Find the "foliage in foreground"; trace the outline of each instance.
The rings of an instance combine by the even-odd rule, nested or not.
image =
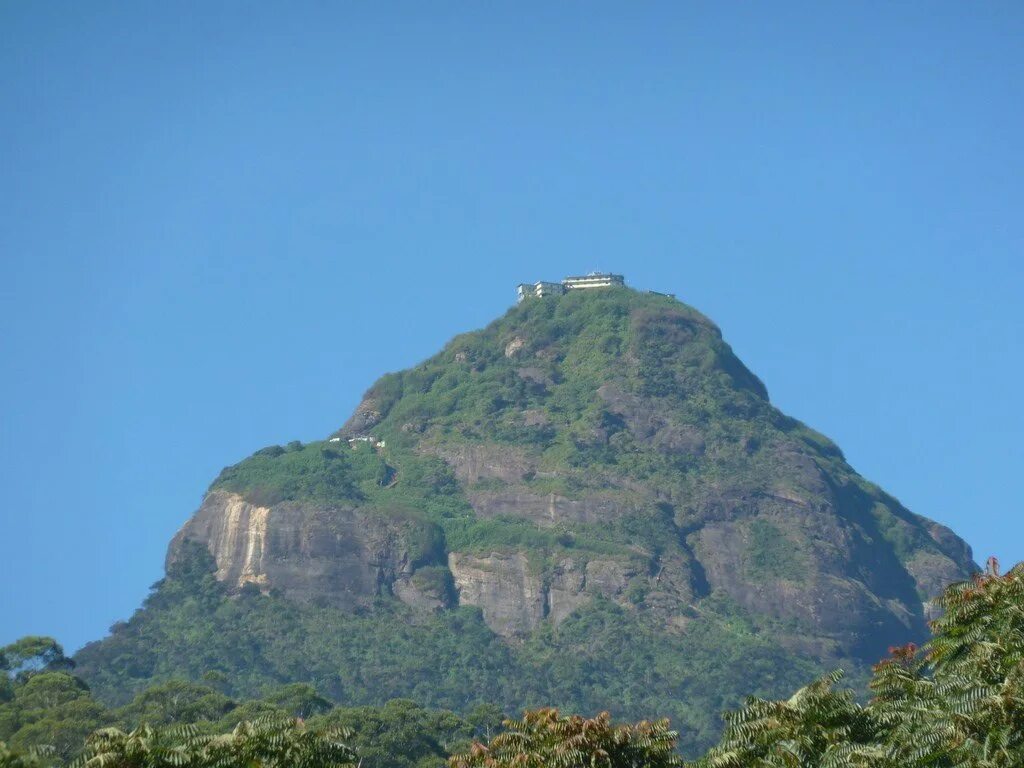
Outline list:
[[[33,748],[26,751],[19,751],[9,748],[4,742],[0,741],[0,768],[42,768],[49,763],[52,750]]]
[[[764,768],[779,766],[834,768],[1020,768],[1024,761],[1024,562],[1001,576],[996,562],[990,559],[987,571],[969,582],[950,586],[939,601],[943,616],[933,623],[934,638],[921,649],[911,646],[894,649],[890,658],[876,665],[871,687],[874,697],[868,706],[858,705],[849,693],[834,690],[840,672],[814,682],[783,703],[750,698],[744,708],[727,716],[728,727],[721,743],[696,765],[702,768]]]
[[[837,688],[842,672],[824,676],[782,701],[751,697],[743,708],[726,715],[727,728],[721,742],[690,768],[1019,768],[1024,765],[1024,562],[1002,576],[993,560],[986,571],[969,582],[949,587],[939,602],[943,617],[933,622],[934,638],[923,647],[900,647],[875,667],[871,702],[862,706],[850,691]],[[391,735],[388,752],[406,753],[407,762],[392,762],[389,754],[376,753],[367,766],[439,766],[450,753],[449,768],[658,768],[683,765],[676,751],[677,735],[665,721],[615,725],[606,712],[592,719],[560,715],[556,709],[528,710],[521,720],[505,720],[503,731],[493,736],[494,712],[483,712],[475,729],[451,713],[433,719],[411,702],[400,703],[386,718],[378,707],[371,713],[334,709],[318,715],[327,704],[310,686],[290,686],[261,701],[228,708],[208,688],[175,682],[136,699],[133,705],[146,722],[129,732],[106,726],[89,735],[74,768],[285,768],[331,768],[358,764],[358,736],[346,723],[361,726],[368,746]],[[75,691],[75,677],[59,669],[67,666],[58,646],[37,639],[8,648],[0,697],[10,697],[12,668],[18,690],[41,708]],[[0,742],[0,768],[44,768],[60,757],[49,751],[14,751]],[[201,712],[209,718],[220,712],[220,724],[183,725],[180,720]],[[425,750],[412,754],[410,745],[432,728],[435,734]],[[280,705],[314,715],[307,721],[285,714]],[[482,740],[469,745],[458,739],[472,733]],[[396,731],[395,717],[408,727]]]
[[[670,730],[667,719],[653,723],[645,721],[632,725],[613,725],[607,711],[590,720],[576,715],[564,718],[556,709],[547,708],[526,712],[522,719],[505,721],[506,731],[493,739],[488,745],[474,744],[469,753],[451,758],[450,768],[581,768],[587,766],[665,768],[682,765],[675,750],[678,734]]]
[[[194,726],[175,726],[162,729],[144,725],[130,732],[110,728],[99,730],[87,739],[85,753],[73,764],[74,768],[177,768],[184,765],[193,768],[237,768],[260,766],[264,768],[320,768],[354,766],[358,759],[354,751],[343,741],[351,734],[343,729],[320,731],[309,728],[301,719],[268,716],[252,722],[240,722],[231,732],[216,736],[202,736]]]
[[[820,665],[780,647],[771,631],[722,595],[704,599],[701,621],[693,621],[684,633],[665,633],[639,615],[604,599],[585,605],[555,628],[545,625],[521,646],[507,644],[486,626],[479,609],[466,606],[427,615],[415,613],[394,598],[383,598],[369,611],[354,611],[297,602],[275,595],[245,594],[231,598],[213,575],[213,563],[205,549],[196,549],[196,559],[177,562],[146,601],[145,607],[102,642],[89,645],[76,656],[77,674],[88,684],[93,700],[110,707],[118,724],[132,729],[166,698],[145,693],[172,680],[201,681],[215,690],[196,697],[198,717],[182,710],[176,721],[220,720],[235,702],[258,698],[294,680],[307,681],[332,704],[381,707],[393,699],[413,700],[425,707],[464,713],[489,705],[504,713],[517,713],[526,705],[551,705],[568,712],[591,714],[606,710],[629,721],[667,715],[680,732],[681,751],[696,756],[712,745],[721,733],[720,711],[740,704],[747,693],[777,698],[825,671]],[[88,729],[66,742],[79,745]],[[855,670],[866,682],[867,668]]]

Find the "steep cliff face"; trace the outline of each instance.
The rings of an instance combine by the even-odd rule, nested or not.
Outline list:
[[[659,631],[685,633],[695,622],[712,621],[725,600],[788,647],[818,658],[849,656],[871,659],[888,645],[923,635],[930,597],[944,584],[968,576],[974,567],[968,547],[947,528],[915,515],[855,473],[832,442],[771,407],[764,385],[736,358],[711,321],[673,299],[616,288],[525,302],[482,331],[460,336],[426,363],[380,379],[332,441],[264,450],[221,474],[198,511],[171,543],[170,562],[187,540],[203,543],[216,560],[217,578],[236,590],[249,584],[299,600],[355,608],[392,596],[418,609],[440,611],[456,605],[477,606],[495,634],[522,641],[547,623],[556,626],[595,601],[610,601]]]
[[[347,608],[370,605],[377,596],[393,595],[410,605],[419,606],[439,604],[435,595],[426,593],[411,579],[416,569],[437,564],[444,553],[434,543],[438,534],[430,524],[398,518],[384,518],[353,508],[286,501],[263,507],[247,502],[240,494],[214,489],[206,497],[197,512],[176,535],[168,551],[168,568],[172,567],[184,541],[204,542],[216,562],[216,578],[235,591],[251,585],[268,592],[271,588],[290,598]]]
[[[570,557],[564,557],[543,572],[524,552],[502,553],[495,552],[482,557],[452,551],[449,555],[448,563],[461,603],[481,607],[485,622],[498,634],[504,637],[523,637],[546,619],[557,625],[592,598],[597,596],[623,603],[625,591],[635,573],[630,564],[611,560],[578,561]]]

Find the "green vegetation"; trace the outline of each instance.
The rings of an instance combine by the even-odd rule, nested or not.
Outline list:
[[[127,706],[107,710],[93,702],[101,723],[64,706],[92,698],[86,686],[67,672],[68,662],[58,644],[47,638],[29,638],[2,650],[7,674],[0,714],[0,768],[40,768],[74,759],[78,768],[292,768],[328,768],[359,765],[374,768],[496,768],[624,768],[681,766],[677,734],[665,720],[616,725],[605,711],[592,718],[562,715],[554,708],[527,710],[521,718],[500,720],[494,706],[480,706],[463,718],[450,712],[425,709],[409,701],[391,701],[382,707],[334,708],[309,685],[290,685],[239,705],[208,686],[173,681],[142,692]],[[782,701],[751,696],[741,708],[726,715],[727,728],[720,742],[690,768],[1020,768],[1024,756],[1024,563],[1002,575],[993,559],[986,572],[969,582],[950,586],[939,601],[944,615],[933,624],[934,636],[923,648],[899,647],[874,668],[870,703],[860,704],[851,691],[838,688],[843,672],[826,674]],[[38,715],[64,727],[25,736],[23,723]],[[77,741],[55,749],[41,742],[85,727],[90,729]],[[589,637],[600,627],[584,628]]]
[[[248,766],[263,766],[267,768],[326,768],[330,766],[356,766],[358,755],[343,741],[349,734],[345,731],[336,729],[324,730],[308,727],[301,719],[265,717],[252,722],[240,722],[231,732],[214,736],[199,735],[196,729],[188,726],[160,729],[145,724],[128,733],[116,728],[101,729],[88,738],[84,752],[77,764],[83,768],[106,768],[110,766],[169,768],[176,766],[193,766],[207,768],[230,768]]]
[[[722,619],[694,622],[686,635],[662,633],[630,612],[608,601],[598,601],[554,628],[548,626],[522,646],[510,646],[487,629],[478,610],[466,607],[423,615],[390,598],[381,598],[372,611],[350,612],[323,606],[302,605],[273,595],[245,594],[230,598],[212,575],[210,557],[197,548],[157,586],[140,611],[102,642],[89,645],[76,656],[78,674],[89,683],[92,697],[111,705],[129,726],[143,719],[165,724],[175,719],[169,702],[203,720],[229,724],[232,702],[253,697],[264,698],[293,680],[309,681],[321,695],[338,704],[384,706],[390,699],[411,699],[428,706],[463,712],[491,704],[509,713],[527,703],[554,703],[569,711],[596,712],[607,709],[623,717],[670,716],[683,730],[683,746],[692,752],[710,744],[719,732],[717,712],[740,701],[738,692],[753,689],[765,695],[779,694],[822,670],[811,663],[781,649],[737,609],[723,603],[714,610]],[[425,573],[441,589],[448,585],[446,568]]]
[[[749,527],[750,545],[748,549],[748,568],[751,578],[769,577],[780,578],[796,581],[800,580],[804,571],[798,544],[786,537],[779,527],[765,520],[758,519],[751,522]]]
[[[556,709],[541,709],[526,712],[522,719],[505,721],[506,731],[492,739],[486,746],[478,744],[468,753],[453,757],[450,768],[574,768],[578,766],[605,766],[609,768],[671,768],[682,765],[675,748],[678,734],[669,729],[667,720],[614,726],[607,712],[590,719],[577,716],[562,717]]]
[[[452,477],[428,477],[415,446],[427,439],[442,445],[450,441],[485,441],[525,448],[537,454],[541,468],[567,470],[558,484],[562,493],[567,483],[580,489],[604,486],[596,469],[613,468],[678,487],[678,472],[698,470],[699,462],[671,458],[648,446],[639,446],[597,392],[613,376],[626,392],[664,397],[685,423],[718,426],[723,446],[749,433],[778,431],[775,414],[764,398],[763,385],[735,358],[712,323],[695,311],[667,297],[641,294],[626,288],[570,294],[555,301],[526,301],[481,331],[458,336],[439,354],[406,371],[385,375],[365,395],[383,417],[371,430],[389,446],[379,456],[395,470],[394,479],[419,502],[436,495],[460,495]],[[274,499],[350,502],[361,498],[379,466],[371,466],[372,450],[351,451],[342,443],[267,448],[222,473],[213,486],[244,493],[251,501]],[[511,356],[504,355],[506,345],[517,338],[526,346]],[[465,505],[436,510],[441,514],[465,512]],[[522,413],[532,413],[538,423],[527,425]]]
[[[361,486],[378,480],[382,463],[367,451],[355,451],[320,442],[306,445],[297,442],[285,447],[273,446],[262,449],[245,461],[222,471],[211,487],[245,494],[252,503],[269,506],[284,501],[315,501],[327,503],[357,502],[365,498]]]
[[[269,506],[282,502],[310,502],[327,506],[351,507],[357,505],[363,510],[391,518],[422,522],[445,523],[454,518],[469,519],[471,510],[448,466],[438,459],[402,453],[401,475],[387,452],[379,451],[369,444],[359,442],[352,448],[346,443],[319,441],[307,444],[293,443],[287,447],[273,446],[262,449],[239,464],[224,469],[211,486],[211,490],[223,490],[242,494],[250,503]]]
[[[4,742],[0,741],[0,768],[43,768],[51,763],[50,757],[53,752],[49,750],[32,748],[24,751],[9,748]]]
[[[0,768],[24,768],[78,757],[95,767],[343,765],[359,757],[364,768],[437,768],[456,753],[454,766],[553,765],[673,765],[676,753],[700,755],[722,736],[719,711],[739,708],[705,766],[886,765],[896,756],[895,733],[926,750],[893,764],[1007,766],[1013,762],[972,762],[977,743],[986,755],[1017,749],[1016,689],[999,688],[1018,673],[987,658],[944,679],[933,651],[905,654],[877,669],[875,702],[867,707],[825,671],[842,662],[854,688],[866,682],[879,643],[924,634],[921,585],[907,563],[932,576],[971,568],[955,541],[858,476],[830,440],[772,408],[762,383],[741,364],[709,319],[670,298],[613,288],[524,303],[480,331],[457,337],[437,355],[408,370],[384,376],[371,387],[352,422],[331,440],[267,447],[221,473],[210,487],[306,520],[366,523],[376,536],[350,563],[378,576],[343,610],[326,590],[286,599],[284,582],[230,589],[217,581],[205,542],[177,541],[169,570],[134,616],[69,660],[50,638],[26,638],[0,652]],[[461,606],[448,556],[492,553],[522,553],[530,566],[529,583],[566,594],[573,612],[533,623],[509,643],[489,630],[480,608]],[[838,581],[864,597],[865,622],[844,635],[784,609],[823,604]],[[942,629],[932,648],[957,635],[973,645],[945,652],[951,659],[972,656],[989,625]],[[502,713],[542,706],[586,714],[590,720],[541,709],[501,726]],[[310,540],[330,553],[336,531],[326,524]],[[278,556],[301,577],[303,552],[297,547]],[[787,701],[775,700],[813,677],[817,681]],[[1017,642],[1021,629],[1008,618],[1000,627]],[[1003,582],[992,574],[971,593]],[[606,711],[637,724],[614,726]],[[565,573],[589,585],[563,587]],[[789,601],[792,589],[819,590]],[[677,736],[654,718],[668,716]],[[308,584],[323,576],[314,564]],[[1017,600],[1009,587],[999,601]]]
[[[811,467],[794,476],[793,455],[805,456],[827,473],[836,491],[861,511],[857,521],[866,535],[889,543],[904,564],[921,551],[939,551],[916,517],[855,474],[831,440],[771,407],[764,386],[733,353],[716,326],[697,311],[669,297],[619,287],[598,291],[575,291],[556,299],[522,302],[483,329],[455,337],[440,353],[405,371],[384,375],[366,392],[364,404],[374,417],[344,438],[366,431],[387,444],[384,449],[361,443],[351,450],[346,440],[268,447],[222,472],[211,487],[240,493],[253,503],[268,505],[285,501],[344,506],[430,521],[445,531],[446,549],[479,552],[527,549],[556,555],[570,538],[577,553],[625,555],[636,550],[636,531],[616,526],[587,531],[579,524],[552,531],[522,520],[476,520],[466,492],[505,489],[509,482],[486,476],[462,484],[439,456],[475,445],[507,450],[530,467],[513,487],[539,496],[554,493],[572,500],[593,492],[614,493],[620,505],[651,515],[648,489],[656,489],[671,526],[691,529],[701,522],[690,501],[722,487],[753,494],[777,487],[812,504],[826,501]],[[750,555],[750,574],[800,580],[800,558],[776,558],[773,548],[800,542],[780,527]],[[663,526],[645,542],[659,548],[679,535]]]
[[[450,752],[467,746],[473,738],[484,738],[500,729],[501,714],[482,706],[463,719],[450,711],[426,709],[409,701],[391,701],[381,707],[335,707],[308,684],[294,684],[267,689],[260,698],[238,702],[213,687],[224,683],[213,674],[208,685],[172,679],[144,689],[123,706],[108,708],[99,703],[81,680],[65,671],[56,671],[57,662],[34,656],[35,669],[14,680],[9,694],[0,703],[0,765],[4,768],[38,768],[75,759],[78,768],[110,766],[215,766],[355,764],[354,749],[366,768],[441,768]]]
[[[737,706],[746,692],[774,698],[841,661],[859,683],[875,650],[840,648],[840,640],[801,618],[773,619],[759,591],[776,583],[828,586],[816,547],[861,548],[871,556],[837,576],[828,552],[828,576],[867,584],[880,607],[900,603],[921,633],[920,596],[903,566],[923,553],[942,568],[951,561],[919,519],[855,474],[831,441],[771,407],[763,384],[737,359],[709,319],[673,299],[624,289],[570,293],[556,300],[523,302],[484,329],[454,338],[440,353],[405,371],[385,375],[371,387],[350,426],[330,440],[265,448],[221,473],[210,489],[238,493],[254,504],[349,510],[389,521],[381,530],[396,534],[412,586],[429,606],[415,611],[391,596],[387,574],[348,611],[322,595],[307,604],[250,587],[230,595],[214,579],[204,552],[175,552],[174,565],[134,617],[76,655],[79,675],[95,697],[92,728],[109,716],[126,726],[191,719],[231,726],[273,708],[306,716],[270,693],[301,680],[332,704],[379,707],[396,698],[463,713],[488,704],[510,712],[529,704],[636,719],[667,714],[680,729],[682,750],[695,755],[721,735],[717,711]],[[619,569],[606,599],[587,591],[574,612],[557,626],[546,620],[515,644],[494,636],[477,608],[459,606],[448,554],[485,554],[522,553],[545,587],[566,558],[578,569],[603,558]],[[475,513],[501,494],[590,507],[575,515],[508,514],[509,502]],[[726,546],[736,542],[736,561],[713,561],[727,547],[700,540],[701,526],[724,521],[735,526],[715,532]],[[818,515],[839,521],[834,539],[823,544],[799,522]],[[32,725],[34,716],[22,707],[8,735]],[[209,688],[178,697],[160,686]],[[194,710],[177,715],[161,696]],[[375,441],[348,444],[347,437],[371,435]],[[743,582],[731,592],[721,581]]]
[[[722,741],[695,768],[753,768],[773,766],[819,766],[889,768],[1012,768],[1024,764],[1024,563],[1002,576],[992,560],[986,573],[969,582],[949,587],[939,602],[944,615],[933,624],[934,638],[921,649],[911,646],[894,649],[890,658],[876,665],[870,687],[874,698],[864,707],[847,691],[834,690],[842,672],[833,673],[803,688],[785,702],[751,698],[741,710],[727,715],[728,726]]]
[[[347,743],[354,748],[365,766],[386,766],[390,768],[430,768],[443,765],[450,754],[468,748],[474,739],[485,738],[501,730],[502,713],[486,706],[479,707],[463,718],[445,710],[426,709],[409,700],[391,700],[382,707],[337,708],[314,721],[319,725],[341,728],[349,733]]]

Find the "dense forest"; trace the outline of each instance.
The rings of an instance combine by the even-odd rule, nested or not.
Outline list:
[[[468,768],[515,766],[564,766],[739,768],[762,766],[912,768],[1009,768],[1024,765],[1024,563],[1003,574],[992,560],[983,574],[945,589],[928,643],[895,648],[874,669],[867,693],[844,688],[840,670],[813,681],[783,701],[750,697],[741,709],[725,713],[726,729],[719,743],[694,763],[685,763],[668,720],[615,724],[606,712],[587,719],[544,708],[526,711],[520,719],[502,718],[499,708],[483,706],[462,714],[425,708],[400,699],[379,707],[336,707],[308,684],[277,687],[256,700],[236,701],[220,690],[224,681],[212,675],[202,684],[171,680],[139,692],[127,704],[109,709],[97,701],[54,639],[30,636],[1,649],[0,660],[0,767],[37,768],[53,765],[137,768],[259,766],[404,766]]]
[[[409,699],[431,708],[467,712],[490,705],[510,714],[522,707],[555,704],[570,711],[593,712],[611,708],[620,718],[668,717],[680,726],[682,750],[694,755],[712,745],[722,730],[718,713],[741,700],[742,694],[782,695],[822,672],[815,664],[781,648],[741,609],[718,597],[718,618],[692,623],[685,635],[658,632],[629,611],[605,599],[583,607],[554,630],[549,627],[521,644],[508,644],[488,630],[478,609],[470,606],[428,613],[415,611],[383,595],[371,608],[347,611],[322,604],[302,604],[273,593],[264,595],[252,587],[232,596],[215,576],[209,553],[197,547],[171,567],[138,612],[102,642],[92,644],[76,655],[76,674],[86,682],[96,700],[117,711],[168,681],[189,679],[235,701],[247,701],[297,681],[311,683],[328,701],[381,707],[392,699]]]

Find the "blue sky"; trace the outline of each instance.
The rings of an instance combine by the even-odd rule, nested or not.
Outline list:
[[[1024,531],[1018,494],[1024,426],[1021,407],[1024,258],[1024,6],[1018,2],[921,3],[41,3],[0,5],[0,484],[0,643],[27,633],[50,633],[74,649],[132,613],[161,572],[165,547],[218,471],[264,445],[322,437],[341,424],[374,378],[429,356],[454,334],[484,325],[513,302],[515,283],[598,269],[621,271],[634,286],[674,292],[716,320],[741,358],[764,380],[776,405],[835,439],[855,467],[915,510],[950,525],[971,543],[978,558],[1024,559]]]

